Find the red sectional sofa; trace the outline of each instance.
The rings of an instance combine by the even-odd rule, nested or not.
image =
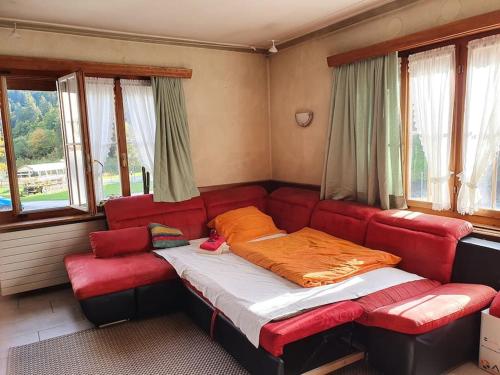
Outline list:
[[[384,211],[352,202],[338,201],[319,201],[318,192],[292,188],[280,188],[269,194],[261,186],[247,186],[230,189],[211,191],[189,201],[177,203],[154,203],[150,194],[110,200],[105,207],[109,230],[146,226],[152,221],[180,228],[189,239],[205,237],[207,221],[228,210],[253,205],[272,216],[277,226],[290,232],[308,226],[366,246],[391,252],[402,257],[401,269],[421,275],[425,279],[396,286],[361,298],[320,307],[285,320],[268,323],[261,331],[260,348],[256,350],[226,317],[215,310],[196,290],[180,280],[170,265],[150,252],[137,253],[109,258],[97,258],[91,253],[69,255],[65,262],[75,294],[88,318],[97,325],[180,309],[185,311],[218,341],[252,373],[265,374],[291,374],[303,372],[351,352],[352,346],[361,345],[368,351],[370,362],[383,373],[402,375],[437,374],[474,356],[477,349],[479,330],[479,311],[489,305],[496,292],[491,288],[483,285],[450,283],[457,241],[471,232],[472,226],[466,221],[405,211]],[[354,345],[345,345],[346,337]],[[127,243],[126,236],[120,240]]]

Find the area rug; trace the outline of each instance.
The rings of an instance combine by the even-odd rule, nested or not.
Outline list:
[[[151,319],[130,322],[100,329],[92,329],[27,345],[11,348],[9,352],[7,375],[124,375],[223,375],[239,375],[248,374],[222,347],[215,342],[184,315],[180,313]],[[374,375],[364,363],[358,363],[338,371],[334,375]]]

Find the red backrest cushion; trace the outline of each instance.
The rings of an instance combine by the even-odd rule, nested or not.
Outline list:
[[[358,244],[363,245],[365,240],[367,225],[372,216],[381,210],[375,207],[364,205],[351,201],[329,200],[323,200],[317,204],[313,212],[310,226],[315,229],[328,233],[336,237],[348,240]]]
[[[149,194],[147,195],[140,195],[109,200],[105,205],[105,211],[109,229],[119,229],[131,227],[146,226],[152,223],[157,223],[177,228],[182,231],[186,240],[204,237],[207,233],[206,224],[207,221],[205,207],[203,201],[199,196],[186,201],[173,203],[167,202],[153,202],[153,196]]]
[[[89,236],[92,250],[97,258],[106,258],[121,255],[139,252],[145,252],[151,250],[151,241],[148,227],[132,227],[128,228],[104,231],[91,232]]]
[[[408,211],[389,210],[380,212],[373,216],[368,226],[365,246],[375,249],[385,250],[401,257],[403,261],[398,265],[403,270],[414,273],[427,278],[445,283],[450,281],[456,248],[458,240],[472,231],[472,225],[468,222],[463,220]]]
[[[277,227],[285,230],[289,233],[297,231],[309,225],[313,209],[319,200],[319,192],[315,191],[288,187],[283,187],[272,192],[267,198],[267,212],[273,219]]]
[[[250,206],[254,206],[264,212],[265,210],[265,198],[267,194],[266,190],[260,186],[253,185],[251,186],[245,186],[220,190],[216,190],[202,193],[201,196],[205,204],[207,215],[209,221],[221,214],[230,210]]]

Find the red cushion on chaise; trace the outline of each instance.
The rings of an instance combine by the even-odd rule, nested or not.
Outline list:
[[[406,334],[423,334],[444,326],[456,320],[481,310],[490,304],[495,294],[495,290],[487,286],[475,284],[450,283],[441,285],[410,298],[401,300],[394,303],[378,307],[372,303],[375,296],[371,295],[358,300],[361,306],[365,306],[366,311],[357,321],[364,325],[378,327]],[[365,300],[372,300],[367,304]]]
[[[64,260],[68,274],[70,280],[76,297],[80,300],[125,290],[137,287],[177,278],[178,277],[173,267],[162,258],[157,257],[154,253],[146,252],[148,253],[137,253],[109,258],[95,258],[93,253],[84,253],[68,255]]]
[[[357,301],[363,308],[366,314],[372,312],[382,307],[406,300],[430,291],[440,286],[440,282],[427,279],[418,280],[407,282],[390,287],[370,294],[360,298]]]

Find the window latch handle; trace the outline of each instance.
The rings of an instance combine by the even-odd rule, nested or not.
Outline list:
[[[120,156],[121,162],[121,166],[122,168],[126,168],[127,166],[127,157],[126,153],[121,153]]]

